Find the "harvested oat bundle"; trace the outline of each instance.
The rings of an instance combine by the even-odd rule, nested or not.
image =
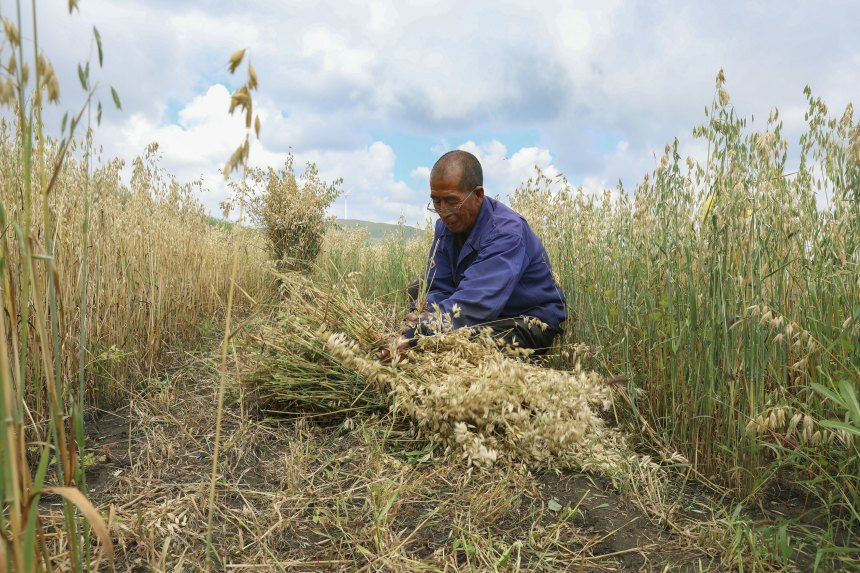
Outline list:
[[[278,274],[282,297],[278,303],[270,308],[270,312],[260,315],[246,329],[240,343],[242,354],[240,378],[261,408],[269,412],[285,414],[313,413],[325,416],[342,416],[358,410],[387,407],[386,394],[369,390],[367,379],[357,372],[344,366],[338,358],[332,355],[316,334],[324,325],[337,325],[349,333],[352,338],[369,344],[378,337],[377,333],[383,326],[379,316],[364,303],[350,285],[340,285],[337,290],[323,291],[304,276],[296,273]]]
[[[603,423],[596,412],[596,408],[609,406],[609,392],[601,377],[595,373],[582,371],[566,372],[541,367],[506,356],[497,350],[495,341],[486,333],[471,338],[468,329],[458,330],[423,338],[408,359],[387,367],[361,353],[359,346],[341,334],[329,335],[326,347],[344,366],[358,372],[381,391],[388,390],[393,397],[392,408],[415,421],[422,434],[433,442],[439,443],[476,465],[491,465],[501,458],[510,461],[520,460],[540,464],[551,461],[563,465],[571,463],[581,456],[583,445],[601,431]]]
[[[603,423],[596,410],[609,407],[609,390],[597,373],[580,370],[565,372],[542,367],[502,354],[488,330],[477,334],[466,328],[422,337],[407,358],[385,365],[376,360],[377,341],[387,329],[379,314],[360,300],[349,287],[325,293],[309,284],[305,279],[284,277],[285,296],[274,322],[250,337],[277,352],[270,354],[264,349],[252,375],[246,377],[269,407],[292,412],[303,405],[317,411],[328,406],[334,412],[372,406],[387,398],[393,412],[413,421],[421,435],[474,465],[489,466],[499,461],[524,462],[533,465],[582,465],[587,447],[603,432]],[[319,384],[314,391],[306,390],[314,375],[319,375]],[[304,397],[312,395],[321,399],[319,405]]]

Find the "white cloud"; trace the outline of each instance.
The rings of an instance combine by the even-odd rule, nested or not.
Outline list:
[[[631,4],[613,0],[588,0],[572,5],[562,0],[541,0],[519,5],[482,0],[472,2],[372,0],[366,3],[300,0],[287,4],[255,0],[239,4],[218,0],[202,3],[155,0],[87,0],[71,18],[62,4],[40,4],[40,42],[60,75],[64,106],[48,115],[48,125],[58,124],[63,111],[82,102],[75,66],[94,52],[90,38],[93,23],[100,29],[105,51],[105,70],[92,72],[99,80],[116,86],[124,102],[124,115],[107,109],[98,138],[108,154],[130,159],[154,139],[160,142],[166,168],[185,180],[203,174],[223,194],[216,171],[242,137],[242,121],[225,115],[227,91],[243,81],[226,73],[226,59],[233,50],[246,46],[261,79],[255,103],[263,121],[262,141],[252,149],[252,162],[280,162],[291,148],[298,158],[315,160],[328,178],[343,177],[350,194],[350,214],[381,220],[420,216],[428,166],[398,164],[398,143],[377,134],[411,132],[444,144],[430,152],[449,150],[448,141],[465,143],[482,159],[490,193],[508,194],[539,164],[588,187],[614,186],[620,177],[630,190],[662,152],[663,146],[678,136],[683,149],[697,149],[689,134],[713,96],[716,70],[725,68],[732,100],[741,115],[764,119],[774,106],[779,106],[789,138],[804,128],[805,99],[801,91],[808,82],[837,115],[860,86],[860,41],[853,27],[860,18],[860,5],[829,1],[814,4],[791,0],[780,7],[778,18],[763,4],[735,0],[718,4]],[[533,146],[516,149],[501,144],[510,130],[537,132]],[[12,13],[11,0],[0,0],[2,13]]]
[[[418,166],[411,171],[410,174],[411,177],[418,179],[425,183],[429,182],[430,172],[430,168],[426,166]]]
[[[181,175],[208,169],[213,165],[222,165],[238,145],[244,140],[245,132],[243,118],[238,115],[230,116],[227,112],[231,97],[224,85],[213,85],[203,94],[192,99],[190,103],[178,112],[178,122],[165,124],[153,121],[140,113],[132,114],[119,133],[118,141],[113,142],[122,155],[131,156],[140,152],[149,142],[158,142],[161,150],[165,157],[166,165],[174,174]]]
[[[140,114],[133,115],[118,134],[117,145],[121,153],[130,157],[139,153],[151,142],[158,142],[162,166],[181,180],[190,180],[204,175],[204,181],[215,190],[202,199],[211,212],[217,212],[218,204],[227,197],[227,189],[217,172],[235,148],[244,138],[245,130],[242,118],[227,115],[230,97],[223,85],[214,85],[179,111],[177,124],[160,125],[150,121]],[[343,178],[342,188],[350,194],[350,217],[396,222],[402,214],[411,224],[423,220],[423,196],[403,181],[397,180],[394,175],[396,158],[394,150],[388,145],[378,141],[366,146],[352,149],[305,149],[295,152],[295,166],[299,172],[308,161],[316,164],[323,179],[330,182]],[[287,151],[266,147],[264,138],[262,142],[254,141],[251,148],[250,161],[252,165],[280,167],[286,159]],[[264,119],[263,134],[267,128],[266,117],[280,117],[268,107],[258,105],[258,111]],[[334,213],[342,212],[342,199],[333,208]]]
[[[509,155],[506,145],[494,139],[480,144],[469,140],[458,147],[475,155],[481,163],[484,175],[486,191],[493,196],[499,196],[504,200],[515,191],[520,183],[535,175],[535,166],[539,167],[548,177],[553,177],[559,173],[558,169],[552,164],[552,157],[549,150],[537,147],[525,147],[518,150]]]
[[[562,45],[566,48],[575,52],[583,52],[591,43],[592,30],[588,15],[581,10],[575,10],[568,6],[564,6],[557,20],[558,34]]]
[[[354,218],[386,222],[395,222],[402,216],[411,224],[422,221],[424,217],[422,206],[425,202],[424,195],[403,181],[399,180],[394,176],[396,157],[393,149],[386,144],[377,141],[366,147],[344,151],[313,150],[306,153],[297,154],[297,160],[316,162],[322,176],[329,181],[342,176],[343,180],[342,188],[349,193],[349,217]],[[334,204],[332,211],[335,215],[343,216],[343,198]]]
[[[560,173],[553,163],[549,150],[537,147],[523,147],[509,154],[506,145],[495,139],[479,143],[469,140],[456,147],[471,153],[477,157],[481,164],[484,177],[484,188],[489,195],[506,201],[520,184],[534,175],[536,166],[540,168],[546,176],[554,177]],[[430,166],[419,166],[411,172],[411,176],[421,180],[423,190],[429,187]]]

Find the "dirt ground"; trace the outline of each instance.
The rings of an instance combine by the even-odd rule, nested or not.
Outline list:
[[[272,421],[250,408],[247,398],[231,384],[225,408],[212,532],[212,571],[722,571],[720,559],[688,533],[654,511],[647,511],[628,487],[603,477],[568,471],[531,472],[518,466],[488,471],[469,470],[463,462],[445,458],[384,413],[334,421],[309,417]],[[90,497],[110,517],[119,571],[202,571],[207,559],[208,492],[213,448],[218,374],[211,354],[186,352],[175,358],[177,363],[116,411],[102,412],[89,425],[90,464],[87,475]],[[686,500],[683,511],[706,513],[707,504]]]

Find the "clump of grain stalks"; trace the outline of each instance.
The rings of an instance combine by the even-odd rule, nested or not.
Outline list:
[[[321,179],[314,163],[308,163],[303,173],[297,177],[295,173],[293,156],[289,154],[283,166],[277,169],[270,167],[248,169],[247,182],[250,190],[249,213],[251,220],[263,229],[270,255],[278,268],[289,270],[308,270],[320,252],[326,231],[335,218],[326,215],[326,211],[334,200],[341,194],[340,179],[328,184]]]
[[[264,410],[281,413],[313,413],[328,417],[346,414],[353,411],[384,406],[385,397],[369,390],[367,380],[346,367],[327,350],[322,327],[336,324],[367,348],[373,344],[384,327],[386,320],[367,303],[363,301],[349,283],[324,290],[297,274],[280,274],[281,302],[271,308],[268,315],[258,317],[253,326],[248,326],[242,340],[245,357],[240,361],[244,368],[242,378]]]
[[[783,407],[823,422],[845,424],[846,409],[827,395],[844,382],[856,390],[860,374],[860,340],[852,326],[860,315],[860,268],[858,264],[860,164],[855,161],[860,132],[851,104],[841,116],[831,117],[824,103],[807,88],[807,130],[799,139],[799,158],[793,161],[777,109],[756,129],[730,105],[723,73],[718,74],[714,102],[706,111],[707,120],[693,135],[707,145],[708,156],[683,158],[678,139],[667,146],[655,169],[633,189],[619,188],[600,197],[539,173],[514,192],[511,202],[543,239],[569,304],[568,338],[598,347],[607,369],[631,374],[631,416],[658,430],[660,442],[683,453],[699,471],[742,494],[763,490],[761,483],[779,475],[761,469],[779,457],[793,457],[804,471],[818,472],[824,483],[833,475],[853,507],[860,498],[857,455],[844,456],[843,440],[810,439],[785,452],[772,445],[793,443],[747,426],[772,408]],[[831,489],[816,490],[827,500]]]
[[[444,448],[444,453],[465,459],[471,465],[488,467],[500,461],[538,466],[592,467],[609,470],[622,461],[622,455],[604,445],[609,433],[597,411],[610,405],[609,389],[598,374],[577,369],[571,372],[548,369],[503,353],[488,331],[441,329],[436,335],[421,337],[413,350],[387,365],[377,359],[380,338],[397,326],[371,305],[363,301],[350,285],[342,284],[325,291],[299,275],[282,275],[283,299],[272,315],[261,322],[246,338],[244,362],[247,370],[243,378],[259,398],[264,409],[288,412],[306,411],[331,415],[388,405],[397,418],[411,422],[421,436]],[[438,322],[448,324],[443,316]]]
[[[244,235],[241,245],[222,228],[211,224],[197,195],[200,183],[182,184],[158,167],[155,143],[133,162],[129,184],[121,179],[122,161],[100,159],[90,131],[100,123],[103,111],[97,74],[104,57],[100,33],[93,27],[93,60],[78,65],[82,104],[64,116],[57,132],[47,128],[42,116],[47,103],[59,103],[59,82],[49,59],[39,46],[36,3],[26,17],[19,1],[15,22],[3,16],[0,48],[0,190],[0,302],[0,488],[5,494],[0,520],[0,569],[26,572],[56,568],[75,571],[97,569],[101,556],[110,557],[110,534],[87,498],[85,413],[89,404],[112,405],[139,380],[136,373],[153,370],[177,346],[199,336],[201,327],[223,312],[225,295],[230,285],[239,284],[251,299],[262,287],[264,260],[255,232]],[[55,516],[39,498],[48,493],[62,497],[62,525],[47,526]],[[230,273],[229,247],[234,245],[244,253],[246,262],[239,273]],[[109,96],[120,110],[119,96],[111,87]],[[31,31],[22,36],[22,16]],[[103,548],[95,550],[93,532]]]

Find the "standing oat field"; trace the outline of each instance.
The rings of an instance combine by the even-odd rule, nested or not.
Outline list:
[[[684,478],[711,484],[731,512],[722,518],[723,534],[734,538],[730,550],[754,560],[752,567],[807,568],[856,564],[860,475],[860,408],[860,325],[860,131],[851,105],[835,116],[807,87],[807,129],[794,148],[782,137],[782,123],[775,109],[760,130],[733,109],[722,70],[717,77],[714,100],[694,134],[708,146],[705,161],[680,157],[677,141],[667,146],[657,168],[632,190],[621,187],[599,198],[539,170],[513,193],[510,201],[542,238],[569,304],[568,329],[548,364],[563,371],[582,364],[607,376],[624,375],[614,392],[615,421],[628,430],[640,450],[684,461]],[[388,243],[366,246],[350,232],[331,235],[327,263],[330,277],[355,274],[354,285],[363,295],[391,300],[404,296],[395,289],[422,271],[422,255],[403,258],[402,253],[428,253],[428,239],[405,243],[393,237]],[[787,168],[789,153],[800,153],[798,170]],[[398,265],[404,270],[395,277],[379,270]],[[674,490],[678,511],[685,489]]]
[[[93,27],[90,59],[76,68],[81,103],[63,116],[58,134],[45,127],[61,100],[58,73],[40,46],[37,10],[18,3],[4,13],[0,50],[0,451],[0,572],[83,571],[826,571],[860,569],[860,126],[851,105],[834,112],[807,87],[803,134],[789,141],[777,109],[758,124],[733,106],[723,70],[717,73],[713,99],[693,134],[705,153],[685,158],[676,139],[639,184],[594,194],[538,167],[508,198],[542,240],[569,308],[565,329],[548,355],[535,359],[522,349],[504,348],[482,329],[451,329],[452,317],[437,312],[411,352],[384,364],[379,358],[385,336],[401,329],[408,304],[405,286],[427,272],[433,228],[369,240],[362,228],[338,228],[329,212],[345,182],[325,178],[313,162],[298,170],[291,154],[283,164],[261,167],[251,161],[265,124],[255,107],[259,80],[250,49],[235,51],[224,62],[234,84],[225,115],[236,115],[243,127],[221,170],[230,190],[229,221],[211,217],[199,197],[205,182],[184,183],[161,166],[159,144],[151,144],[128,166],[93,142],[106,107],[122,108],[121,94],[99,77],[107,53]]]

